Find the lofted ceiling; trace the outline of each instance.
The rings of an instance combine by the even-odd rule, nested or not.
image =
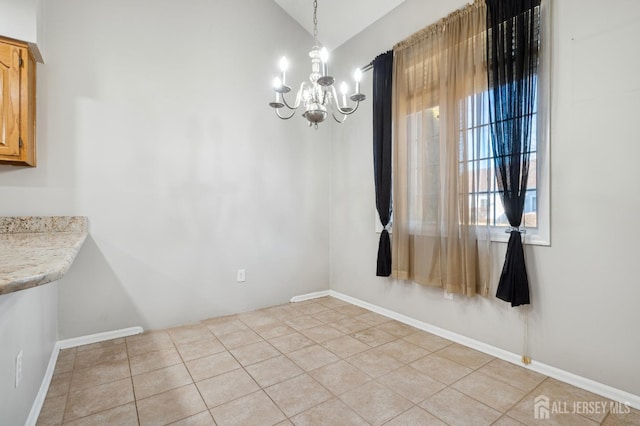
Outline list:
[[[317,14],[318,22],[318,40],[330,50],[335,49],[405,1],[406,0],[317,0],[318,4]],[[296,21],[311,34],[313,34],[313,0],[273,0],[282,8]]]

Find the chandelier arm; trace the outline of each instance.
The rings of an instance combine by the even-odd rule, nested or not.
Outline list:
[[[338,119],[335,114],[335,113],[332,112],[332,116],[335,121],[340,124],[345,123],[343,122],[347,119],[348,115],[344,114],[342,119]]]
[[[286,100],[284,92],[282,95],[282,99],[283,103],[289,110],[293,110],[294,111],[297,109],[298,105],[294,104],[294,106],[293,107],[289,105],[287,101]]]
[[[298,110],[296,109],[300,106],[301,96],[302,92],[306,82],[302,82],[296,96],[296,100],[295,101],[294,106],[290,106],[286,100],[285,98],[285,94],[283,92],[282,99],[282,100],[285,106],[290,110]]]
[[[290,115],[286,116],[282,116],[279,111],[279,109],[275,109],[276,113],[276,114],[279,118],[283,120],[287,120],[291,118],[295,115],[296,110],[294,109],[290,111],[292,111]]]
[[[336,91],[334,86],[331,87],[333,94],[333,100],[335,104],[334,106],[335,106],[340,113],[346,116],[353,114],[358,108],[360,101],[356,101],[356,104],[354,108],[349,110],[343,110],[339,105],[339,103]]]
[[[342,114],[346,115],[350,115],[356,112],[359,106],[360,102],[361,101],[357,101],[354,108],[350,111],[344,111],[339,108],[339,110]]]

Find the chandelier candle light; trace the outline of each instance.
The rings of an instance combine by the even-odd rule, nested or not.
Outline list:
[[[309,82],[302,82],[296,96],[293,107],[287,102],[285,96],[291,89],[286,83],[286,72],[288,68],[288,60],[283,56],[279,63],[281,74],[274,79],[273,88],[275,92],[275,101],[268,103],[275,111],[278,117],[284,120],[290,119],[302,104],[305,112],[301,115],[308,120],[310,126],[314,125],[317,130],[318,124],[326,119],[329,111],[338,123],[344,122],[348,116],[356,111],[360,102],[366,99],[365,95],[360,92],[360,82],[363,74],[359,68],[354,72],[355,92],[348,98],[355,103],[354,107],[347,106],[347,94],[349,90],[348,85],[343,81],[340,86],[341,98],[341,106],[334,85],[335,80],[328,72],[328,50],[320,45],[317,38],[317,0],[314,0],[313,5],[314,10],[313,17],[314,29],[313,34],[315,43],[309,54],[311,60],[312,70],[309,76]],[[286,106],[289,115],[282,115],[280,110]],[[342,117],[338,118],[335,113],[339,113]]]

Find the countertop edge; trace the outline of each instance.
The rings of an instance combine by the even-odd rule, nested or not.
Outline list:
[[[80,229],[71,231],[61,231],[53,230],[30,232],[7,232],[9,233],[23,236],[28,239],[30,235],[34,235],[34,239],[44,234],[50,235],[54,240],[54,249],[55,247],[55,237],[58,235],[63,236],[67,239],[65,245],[56,250],[55,260],[43,270],[33,274],[26,271],[24,276],[19,276],[19,267],[16,267],[16,277],[7,282],[0,285],[0,295],[8,294],[40,286],[63,278],[68,271],[84,243],[89,233],[87,225]],[[50,248],[42,250],[44,256],[50,255]],[[32,249],[36,251],[41,248],[36,246]],[[87,224],[86,218],[79,217]]]

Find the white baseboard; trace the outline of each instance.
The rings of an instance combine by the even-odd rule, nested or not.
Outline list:
[[[292,303],[300,302],[317,298],[325,297],[330,295],[330,290],[325,290],[323,291],[315,292],[301,295],[292,297],[290,300],[291,304]]]
[[[586,378],[564,370],[542,363],[533,360],[529,367],[532,370],[537,372],[591,392],[617,402],[625,404],[636,409],[640,410],[640,396],[632,394],[599,382]]]
[[[144,331],[142,327],[131,327],[129,328],[123,329],[99,333],[58,341],[60,349],[64,349],[95,343],[118,338],[123,337],[130,336],[142,333]]]
[[[45,374],[42,380],[41,385],[33,403],[25,424],[25,426],[35,426],[44,402],[55,368],[60,348],[58,341],[54,345]]]
[[[32,405],[29,415],[24,426],[35,426],[47,394],[54,372],[60,350],[83,345],[139,334],[143,332],[143,327],[132,327],[130,328],[100,333],[69,339],[57,341],[54,345],[45,374],[41,383],[41,385]]]
[[[528,365],[521,364],[521,355],[510,352],[474,339],[443,329],[396,312],[361,300],[335,291],[312,293],[294,297],[295,301],[307,300],[328,295],[352,304],[369,310],[422,330],[474,349],[519,366],[572,385],[612,400],[626,404],[636,409],[640,409],[640,396],[632,394],[575,374],[540,362],[534,361]]]

